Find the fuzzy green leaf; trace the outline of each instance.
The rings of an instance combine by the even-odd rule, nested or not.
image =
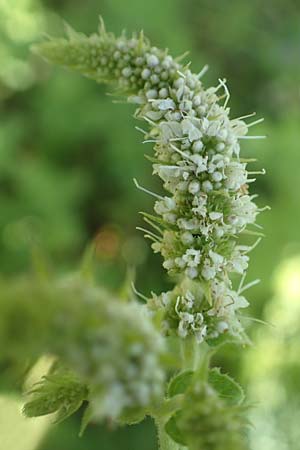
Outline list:
[[[244,399],[244,392],[241,386],[229,376],[221,373],[219,368],[214,368],[210,370],[208,379],[209,383],[218,393],[221,398],[227,401],[230,405],[238,404],[238,405],[242,403]]]
[[[129,409],[124,411],[122,415],[118,418],[118,422],[121,424],[127,425],[131,425],[136,424],[142,421],[145,417],[147,413],[146,409],[136,408],[134,409]]]
[[[55,420],[56,423],[63,421],[72,414],[79,409],[85,399],[87,398],[88,392],[86,385],[76,378],[76,376],[69,372],[65,373],[58,372],[44,377],[28,394],[31,396],[31,400],[24,405],[23,412],[28,417],[35,417],[55,413],[57,413]]]
[[[187,370],[180,373],[171,379],[171,380],[168,387],[168,396],[171,397],[176,396],[174,395],[182,394],[186,391],[190,384],[193,377],[194,371],[190,370]]]
[[[90,404],[89,403],[84,411],[81,421],[80,431],[79,433],[79,437],[82,437],[85,431],[91,420],[93,413],[92,408]]]
[[[165,426],[165,430],[170,437],[177,443],[181,445],[185,445],[187,444],[177,424],[177,418],[180,414],[180,412],[178,412],[172,416],[168,421]]]

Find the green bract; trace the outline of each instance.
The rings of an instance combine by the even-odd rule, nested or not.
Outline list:
[[[25,405],[23,410],[25,415],[29,417],[33,417],[45,415],[57,412],[55,421],[58,422],[63,420],[76,411],[88,397],[88,387],[80,381],[72,372],[66,371],[60,371],[46,376],[36,384],[32,390],[27,393],[31,398]]]
[[[243,415],[246,412],[244,408],[236,405],[230,406],[219,398],[216,392],[207,384],[196,383],[187,391],[185,401],[182,409],[175,413],[166,424],[166,429],[175,442],[185,446],[188,446],[189,450],[241,450],[246,449],[245,438],[242,436],[245,431],[247,423]]]

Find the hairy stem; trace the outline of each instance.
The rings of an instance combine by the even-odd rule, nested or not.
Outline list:
[[[193,370],[197,368],[199,357],[199,345],[194,338],[195,337],[189,337],[191,338],[183,339],[180,343],[181,349],[182,369],[185,370],[189,369]]]
[[[197,372],[197,377],[203,381],[207,381],[210,363],[210,360],[213,352],[205,342],[203,342],[197,352],[197,356],[195,369]]]
[[[185,447],[183,447],[172,440],[166,432],[164,428],[165,426],[165,420],[160,419],[156,419],[157,432],[159,445],[159,450],[184,450]]]
[[[207,377],[207,373],[209,366],[211,351],[208,345],[203,341],[200,345],[195,338],[192,337],[181,341],[181,352],[182,366],[182,370],[194,370],[202,374],[201,379],[205,380]]]
[[[191,339],[181,340],[182,371],[187,370],[194,370],[197,375],[197,379],[206,382],[208,376],[208,372],[211,353],[209,348],[206,343],[199,344],[194,338],[189,338]],[[165,408],[165,413],[155,417],[155,421],[157,428],[159,446],[159,450],[183,450],[187,448],[173,441],[165,431],[165,425],[170,416],[178,409],[178,406],[182,400],[181,396],[176,396],[167,403],[168,408]]]

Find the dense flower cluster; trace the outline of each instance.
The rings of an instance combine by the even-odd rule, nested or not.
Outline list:
[[[37,387],[33,401],[24,411],[32,415],[49,414],[57,409],[60,416],[68,409],[79,407],[83,400],[89,401],[89,418],[96,421],[105,418],[123,421],[124,415],[133,413],[142,414],[163,398],[164,388],[165,372],[162,360],[165,350],[163,338],[150,319],[145,306],[132,302],[122,301],[91,283],[87,282],[77,275],[51,281],[51,283],[39,282],[29,279],[17,281],[13,283],[1,283],[0,322],[1,362],[4,366],[7,361],[34,361],[43,354],[53,355],[57,363],[68,369],[67,374],[61,373],[53,374]],[[17,323],[23,324],[16,330]]]
[[[156,216],[145,215],[145,219],[153,228],[146,233],[153,242],[152,247],[164,257],[163,265],[170,275],[177,275],[202,283],[205,300],[199,301],[187,290],[178,296],[176,292],[163,294],[158,301],[150,303],[166,309],[166,316],[170,316],[171,306],[179,336],[184,337],[195,333],[200,341],[207,335],[212,337],[226,331],[238,335],[237,321],[233,320],[234,312],[239,308],[247,306],[247,301],[234,291],[230,277],[233,272],[244,278],[248,266],[250,246],[241,245],[237,237],[242,233],[249,231],[247,227],[254,224],[259,210],[248,192],[248,185],[252,180],[246,167],[246,161],[240,158],[240,140],[247,138],[248,126],[242,119],[230,119],[227,104],[229,95],[225,82],[220,79],[218,86],[204,90],[201,80],[204,70],[194,75],[188,65],[184,66],[165,51],[152,46],[142,35],[128,39],[123,35],[118,38],[106,32],[102,23],[99,34],[88,37],[69,30],[69,39],[52,40],[37,46],[37,52],[47,59],[76,70],[100,82],[115,83],[131,102],[139,104],[135,116],[148,122],[149,130],[144,132],[146,142],[154,142],[155,156],[149,158],[153,163],[153,170],[163,181],[163,185],[168,195],[162,196],[151,193],[136,183],[138,187],[154,195],[157,199],[154,208]],[[170,328],[172,322],[167,320]]]
[[[77,280],[69,279],[57,288],[67,307],[64,311],[61,307],[60,315],[54,323],[56,334],[62,338],[57,344],[57,352],[86,382],[90,387],[91,392],[90,401],[91,417],[97,421],[105,417],[117,419],[130,410],[135,410],[147,408],[163,396],[164,371],[161,365],[161,357],[164,351],[164,344],[163,339],[150,320],[144,307],[136,303],[126,303],[114,298],[101,289],[86,285]],[[72,315],[68,307],[75,297],[80,303],[80,311]]]
[[[177,286],[171,291],[165,292],[158,296],[154,294],[148,304],[149,308],[152,313],[163,310],[164,312],[162,324],[163,332],[167,335],[177,334],[180,338],[185,338],[188,336],[194,336],[199,344],[205,339],[213,339],[230,330],[230,334],[239,338],[243,336],[243,328],[235,313],[240,308],[244,308],[248,306],[247,300],[239,293],[230,289],[224,283],[214,280],[210,285],[215,300],[210,302],[201,284],[186,279],[184,282]]]

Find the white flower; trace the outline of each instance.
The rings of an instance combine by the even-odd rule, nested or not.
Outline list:
[[[194,240],[194,237],[192,233],[188,232],[185,232],[181,234],[181,242],[182,240],[183,244],[188,245],[192,244]]]
[[[244,195],[232,199],[231,208],[231,214],[228,218],[235,227],[241,229],[246,225],[250,223],[254,223],[258,212],[257,207],[252,201],[250,196]]]
[[[195,196],[192,203],[193,205],[192,212],[197,215],[204,217],[206,216],[207,212],[207,207],[206,209],[207,202],[207,198],[206,194],[202,194],[201,192],[201,195],[197,196]]]
[[[210,212],[209,215],[210,219],[214,221],[219,220],[223,218],[223,213],[217,212]]]
[[[185,273],[187,277],[191,279],[195,279],[198,275],[198,270],[194,267],[188,267],[185,269]]]
[[[188,330],[193,323],[194,321],[194,315],[187,312],[180,312],[179,314],[180,320],[178,328],[178,333],[180,337],[185,338],[188,334]]]
[[[129,67],[125,67],[122,71],[122,75],[127,78],[129,78],[132,74],[132,69]]]
[[[220,334],[224,334],[223,333],[228,331],[229,330],[229,326],[227,322],[223,321],[221,321],[217,323],[217,330]]]
[[[184,135],[188,135],[188,137],[191,142],[199,140],[202,136],[202,134],[201,132],[190,119],[185,119],[183,120],[182,121],[182,127],[183,133]]]
[[[175,109],[175,104],[173,100],[171,99],[166,99],[162,100],[157,100],[155,103],[156,106],[157,104],[158,109],[163,111],[170,110],[170,109],[173,110]]]
[[[197,329],[195,326],[194,332],[196,339],[197,340],[198,344],[202,343],[207,335],[207,326],[205,325]]]
[[[218,271],[221,269],[222,265],[224,262],[224,257],[221,255],[211,250],[209,252],[209,256],[217,272]]]
[[[166,88],[161,88],[159,92],[159,97],[162,98],[166,98],[168,95],[168,89]]]
[[[200,263],[201,258],[201,254],[199,250],[196,250],[192,248],[186,251],[182,258],[188,267],[192,267],[193,268],[197,267]]]
[[[210,280],[214,278],[216,274],[216,271],[214,267],[209,265],[209,263],[205,263],[201,272],[201,274],[205,280]]]
[[[236,162],[232,162],[226,167],[225,171],[225,175],[226,177],[225,181],[225,185],[228,189],[237,191],[242,185],[246,184],[247,180],[247,172],[245,168],[246,166],[247,165]]]
[[[174,260],[170,259],[168,259],[163,262],[163,267],[168,270],[172,269],[173,268],[175,264],[174,265]]]
[[[202,151],[204,146],[203,142],[201,140],[197,140],[193,143],[192,148],[192,150],[196,153],[198,153]]]
[[[198,228],[199,228],[199,223],[198,219],[194,218],[190,219],[183,219],[181,218],[177,220],[177,225],[178,223],[179,228],[186,230],[194,230]]]
[[[241,254],[237,251],[236,251],[228,262],[227,266],[229,270],[240,274],[243,274],[248,267],[249,257],[246,255]]]
[[[195,164],[196,168],[195,172],[197,176],[198,175],[201,173],[206,171],[207,167],[207,157],[202,157],[202,156],[198,154],[194,154],[190,156],[190,160]]]
[[[150,101],[150,99],[154,99],[157,98],[158,94],[157,90],[155,89],[151,89],[146,92],[146,96]],[[147,114],[149,118],[153,117],[153,112],[155,111],[149,111]],[[149,117],[149,112],[151,112],[151,114]],[[161,116],[161,114],[159,118],[163,117]]]
[[[176,265],[180,268],[182,268],[186,267],[186,263],[184,259],[182,258],[184,257],[177,257],[175,260]]]
[[[191,194],[195,194],[199,192],[200,188],[200,182],[196,180],[193,180],[193,181],[189,183],[188,190]]]
[[[193,307],[195,301],[195,297],[188,289],[185,294],[185,297],[182,297],[182,301],[185,306],[189,309]]]
[[[204,181],[202,184],[202,188],[204,192],[209,192],[213,190],[213,186],[211,182],[208,180]]]
[[[154,67],[158,65],[159,64],[159,60],[157,56],[152,54],[148,56],[147,57],[147,63],[149,67]]]
[[[182,129],[180,123],[179,123],[175,121],[164,122],[164,121],[159,124],[159,128],[162,140],[165,142],[169,142],[170,139],[177,138],[182,136]]]

